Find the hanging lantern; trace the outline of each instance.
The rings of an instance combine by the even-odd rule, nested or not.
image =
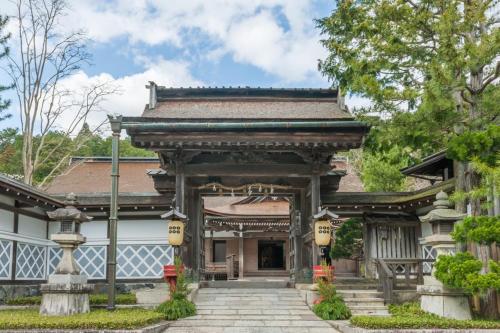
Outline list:
[[[327,246],[330,244],[331,238],[331,226],[330,221],[326,220],[320,220],[315,222],[315,241],[318,246]]]
[[[182,245],[184,236],[184,223],[178,219],[174,219],[169,222],[168,227],[168,241],[170,245],[174,246],[178,246]]]

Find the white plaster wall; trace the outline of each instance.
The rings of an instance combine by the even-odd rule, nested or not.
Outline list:
[[[421,226],[422,237],[426,237],[432,235],[432,227],[430,223],[428,222],[423,222],[422,221]]]
[[[51,222],[53,221],[49,222],[48,233],[49,237],[49,239],[51,235],[57,233],[60,229],[60,222]]]
[[[14,206],[14,204],[15,200],[9,197],[4,195],[0,195],[0,202],[6,204]]]
[[[89,241],[95,239],[103,239],[107,238],[107,221],[105,220],[97,220],[99,221],[94,221],[83,223],[81,226],[81,234],[86,237],[88,242]]]
[[[47,221],[37,219],[20,214],[19,217],[19,226],[18,230],[19,234],[40,238],[46,239],[46,235]]]
[[[2,231],[13,232],[14,223],[13,221],[14,217],[14,213],[6,210],[0,209],[0,230]]]
[[[167,240],[168,232],[167,223],[163,220],[157,219],[159,220],[118,220],[118,226],[117,231],[118,241],[122,240],[133,239],[146,239],[163,240]]]

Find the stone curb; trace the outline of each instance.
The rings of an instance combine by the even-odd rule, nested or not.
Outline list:
[[[368,329],[352,326],[350,325],[349,321],[327,321],[331,326],[337,330],[342,333],[493,333],[500,332],[500,330],[496,329],[431,329]]]
[[[128,329],[115,329],[117,330],[109,329],[31,329],[9,330],[0,330],[0,333],[7,333],[11,332],[16,333],[161,333],[165,331],[170,325],[171,321],[162,321],[162,322],[145,327],[144,328],[127,330]]]

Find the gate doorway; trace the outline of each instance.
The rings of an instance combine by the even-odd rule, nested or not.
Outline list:
[[[285,270],[286,268],[285,250],[284,249],[285,245],[285,241],[265,240],[258,240],[258,266],[259,270]]]

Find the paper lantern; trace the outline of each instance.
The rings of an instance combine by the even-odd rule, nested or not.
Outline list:
[[[178,220],[171,220],[168,225],[168,241],[170,245],[174,246],[178,246],[182,245],[184,236],[184,224],[182,221]]]
[[[321,220],[315,222],[315,241],[318,246],[327,246],[330,244],[331,238],[331,226],[329,221],[327,220]]]

